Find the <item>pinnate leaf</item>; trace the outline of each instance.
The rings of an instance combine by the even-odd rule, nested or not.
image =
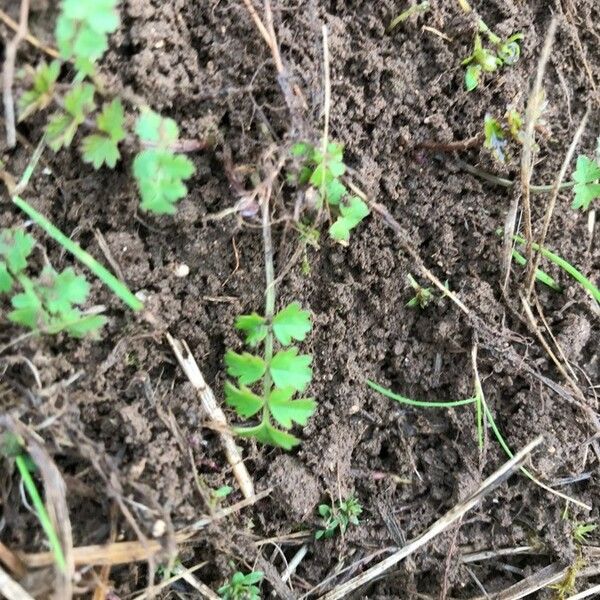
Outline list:
[[[305,339],[306,335],[311,329],[310,312],[303,310],[298,302],[294,302],[289,305],[276,314],[273,320],[273,332],[281,344],[288,345],[294,340],[301,341]]]
[[[264,421],[256,427],[248,427],[234,428],[235,433],[242,437],[253,437],[262,443],[282,448],[286,450],[290,450],[301,442],[299,439],[291,434],[275,428],[268,421]]]
[[[245,386],[242,385],[240,389],[233,386],[230,382],[226,382],[224,387],[227,404],[235,409],[240,416],[246,418],[253,416],[263,407],[263,399],[258,396]]]
[[[227,371],[230,376],[237,378],[240,384],[250,385],[261,379],[265,372],[266,366],[262,358],[247,353],[239,354],[229,349],[225,356],[225,362],[227,366]]]
[[[99,130],[107,134],[113,142],[117,143],[123,140],[126,136],[124,128],[125,117],[123,107],[119,98],[113,100],[110,104],[104,104],[102,112],[98,115],[96,123]]]
[[[255,346],[267,336],[267,327],[265,318],[255,313],[252,314],[239,316],[236,320],[235,327],[246,334],[245,342],[252,347]]]
[[[294,422],[300,425],[304,426],[312,415],[316,409],[316,403],[312,398],[291,400],[295,390],[292,386],[287,388],[275,389],[271,391],[268,402],[270,411],[276,421],[282,426],[287,429],[291,428]]]
[[[291,387],[298,391],[302,391],[306,388],[312,377],[312,370],[309,365],[311,364],[312,357],[308,355],[298,355],[298,348],[292,347],[290,349],[278,352],[273,358],[271,362],[270,369],[271,375],[276,386],[280,388]]]
[[[0,293],[6,293],[11,291],[13,283],[12,277],[8,271],[5,263],[0,260]]]

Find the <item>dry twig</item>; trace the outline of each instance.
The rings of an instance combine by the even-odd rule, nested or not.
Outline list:
[[[212,421],[222,426],[218,433],[224,448],[227,460],[231,466],[235,477],[245,498],[251,498],[255,496],[253,481],[250,476],[243,461],[242,457],[233,437],[229,432],[229,427],[224,413],[217,403],[213,392],[206,382],[185,340],[181,341],[175,339],[167,332],[166,337],[182,369],[196,391],[204,410]]]
[[[12,149],[16,144],[15,112],[14,107],[14,101],[12,91],[14,76],[15,62],[17,50],[20,42],[27,36],[29,8],[29,0],[21,0],[19,21],[19,25],[15,35],[11,41],[6,45],[5,52],[5,58],[3,70],[3,97],[7,146]]]
[[[34,598],[20,585],[16,582],[0,567],[0,595],[8,600],[34,600]]]

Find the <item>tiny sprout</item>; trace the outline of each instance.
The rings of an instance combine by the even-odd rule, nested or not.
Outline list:
[[[414,296],[406,305],[407,307],[424,309],[429,305],[434,298],[434,294],[432,293],[431,288],[426,288],[419,285],[412,275],[408,273],[407,278],[408,282],[415,292]]]
[[[230,580],[225,583],[218,591],[219,596],[224,600],[260,600],[260,590],[257,586],[261,581],[263,577],[263,573],[259,571],[253,571],[246,575],[238,571],[233,574]]]
[[[573,179],[576,183],[574,187],[575,196],[571,207],[576,210],[580,208],[583,212],[591,207],[593,201],[600,198],[600,160],[593,160],[581,154],[577,160],[575,172],[573,174]]]
[[[358,500],[353,495],[346,500],[339,502],[337,506],[325,504],[319,505],[318,510],[319,514],[323,519],[323,529],[318,530],[315,535],[315,539],[330,538],[335,534],[338,529],[343,536],[350,525],[359,525],[359,521],[358,517],[362,514],[363,509]]]
[[[466,66],[465,79],[465,88],[470,92],[478,87],[483,73],[493,73],[503,66],[510,66],[516,63],[520,56],[520,49],[519,40],[523,39],[523,34],[517,33],[504,40],[495,35],[481,20],[480,25],[480,31],[475,35],[472,53],[462,61],[461,65]],[[485,34],[494,49],[487,48],[483,45],[481,34]]]
[[[575,523],[573,530],[573,538],[577,543],[581,544],[585,544],[588,540],[588,535],[598,528],[598,525],[594,523]]]
[[[505,150],[507,143],[502,126],[499,121],[487,114],[486,113],[484,123],[484,131],[485,137],[484,146],[492,151],[495,157],[501,162],[505,162],[506,157]]]

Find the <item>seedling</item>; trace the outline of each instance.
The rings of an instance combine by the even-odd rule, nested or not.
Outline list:
[[[234,573],[230,580],[225,583],[222,587],[218,589],[218,593],[221,598],[225,600],[260,600],[261,596],[259,587],[257,585],[263,580],[263,573],[259,571],[253,571],[245,575],[239,571]]]
[[[339,530],[340,534],[344,535],[350,525],[359,525],[359,517],[363,510],[361,505],[355,497],[351,496],[346,500],[338,502],[337,506],[334,505],[322,504],[318,506],[319,515],[323,518],[323,529],[318,530],[315,535],[315,539],[330,538]]]
[[[413,298],[407,302],[406,306],[412,308],[417,308],[424,309],[429,305],[434,298],[434,294],[432,293],[431,288],[426,288],[417,283],[417,282],[411,274],[407,274],[407,279],[415,294]]]
[[[571,207],[576,210],[580,209],[584,211],[588,210],[591,206],[593,201],[600,198],[600,160],[594,160],[582,155],[577,158],[576,169],[572,177],[576,183],[574,187],[575,196]]]
[[[18,104],[20,112],[19,121],[55,103],[60,108],[49,117],[45,130],[47,145],[56,152],[71,145],[80,128],[85,128],[90,133],[82,138],[80,145],[82,160],[97,170],[104,166],[113,169],[122,156],[119,147],[125,140],[133,141],[133,132],[128,132],[127,118],[120,98],[115,98],[100,107],[96,106],[95,96],[107,94],[99,85],[96,64],[108,48],[108,37],[119,26],[118,0],[96,0],[89,2],[74,0],[63,0],[56,27],[56,41],[62,58],[49,64],[41,63],[33,75],[33,86],[20,97]],[[159,214],[171,214],[175,212],[175,203],[188,193],[184,182],[194,174],[194,164],[185,156],[174,153],[179,133],[177,124],[171,119],[161,117],[146,106],[141,106],[134,130],[140,150],[133,161],[133,174],[141,195],[141,209]],[[62,64],[68,61],[74,62],[76,74],[70,89],[61,97],[57,86]]]
[[[588,541],[589,534],[593,532],[599,527],[596,523],[576,523],[573,528],[573,538],[575,542],[581,545],[586,544]]]
[[[90,285],[83,276],[79,275],[70,267],[59,273],[50,266],[45,267],[36,279],[27,275],[29,257],[35,245],[35,238],[20,229],[5,229],[0,232],[0,293],[10,294],[13,310],[7,314],[9,320],[37,332],[56,334],[62,330],[74,337],[82,337],[88,334],[96,336],[106,321],[105,317],[95,314],[84,314],[77,306],[86,302],[90,289]],[[17,287],[23,291],[16,293]]]
[[[392,20],[387,28],[387,32],[390,33],[394,29],[400,24],[408,19],[414,15],[423,14],[430,10],[432,4],[428,1],[424,1],[410,6]]]
[[[365,202],[357,196],[351,196],[339,178],[346,172],[346,167],[343,161],[343,145],[332,142],[326,144],[326,152],[307,142],[299,142],[293,146],[291,152],[293,156],[302,160],[302,164],[297,174],[294,178],[298,185],[310,185],[316,192],[316,208],[320,209],[324,204],[339,213],[336,219],[329,229],[329,233],[332,238],[343,245],[348,245],[350,233],[370,212]]]
[[[288,450],[301,442],[295,436],[275,426],[273,421],[285,430],[291,429],[295,423],[304,426],[317,407],[313,398],[292,399],[296,392],[304,392],[312,378],[311,355],[299,354],[298,346],[291,345],[293,341],[303,341],[312,327],[310,313],[301,309],[299,303],[293,302],[278,312],[271,321],[255,313],[238,317],[234,326],[245,334],[245,341],[252,348],[264,343],[263,357],[245,352],[241,355],[229,349],[224,357],[228,374],[237,379],[239,388],[227,381],[225,385],[226,403],[235,409],[240,417],[248,418],[261,413],[261,423],[255,426],[233,428],[237,434],[244,437],[253,437],[262,443],[278,446]],[[262,394],[256,393],[249,387],[262,381]],[[273,335],[282,348],[273,355]]]
[[[480,83],[483,73],[492,73],[504,66],[514,65],[520,57],[520,47],[519,43],[523,38],[523,34],[517,33],[504,40],[493,33],[483,21],[479,19],[478,26],[479,30],[474,39],[473,52],[460,63],[466,67],[465,78],[465,86],[468,91],[476,89]],[[492,48],[483,46],[482,34],[484,35]]]
[[[66,562],[62,547],[59,539],[31,473],[35,471],[36,467],[30,456],[24,451],[23,443],[18,437],[10,433],[6,433],[1,441],[0,448],[0,453],[10,458],[14,458],[18,470],[25,488],[33,506],[36,515],[46,535],[56,565],[59,570],[63,572],[66,570]]]
[[[520,114],[515,108],[509,108],[505,114],[503,120],[499,120],[486,113],[484,123],[484,147],[490,149],[495,158],[501,162],[505,162],[507,157],[507,147],[510,138],[521,144],[522,134],[522,119]]]

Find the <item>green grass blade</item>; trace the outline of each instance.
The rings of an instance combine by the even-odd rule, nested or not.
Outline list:
[[[400,403],[412,406],[424,408],[451,408],[471,404],[477,401],[476,397],[461,400],[444,402],[426,401],[413,400],[397,394],[389,390],[370,380],[365,381],[368,386],[387,397]]]
[[[136,312],[143,308],[143,303],[128,289],[126,285],[117,278],[78,244],[67,237],[47,219],[19,196],[13,196],[11,200],[51,237],[69,252],[74,255],[76,259],[89,268],[95,276],[99,278],[109,289],[127,305]]]
[[[16,456],[15,461],[25,487],[31,500],[37,515],[39,521],[47,537],[56,564],[60,571],[64,572],[66,569],[66,563],[63,551],[57,534],[50,519],[36,486],[27,467],[24,455],[21,454]]]
[[[559,292],[562,291],[558,283],[549,275],[540,269],[536,269],[536,272],[535,276],[538,281]],[[526,258],[522,255],[515,249],[513,249],[512,254],[513,258],[518,265],[525,266],[527,263]]]
[[[476,398],[476,415],[477,429],[478,447],[483,450],[484,440],[483,417],[482,404],[482,399],[479,394]]]
[[[596,301],[600,303],[600,290],[576,268],[568,262],[556,254],[544,247],[540,247],[537,243],[532,243],[532,248],[537,251],[538,251],[546,258],[561,268],[566,272],[594,297]],[[515,235],[514,238],[519,244],[526,244],[526,240],[522,236]]]

